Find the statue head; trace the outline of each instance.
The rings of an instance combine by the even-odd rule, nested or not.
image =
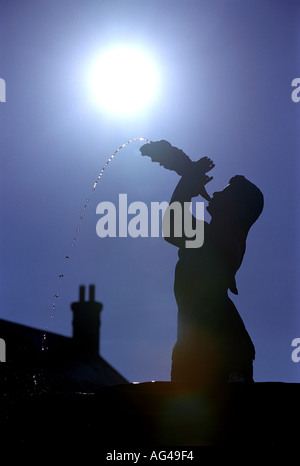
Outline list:
[[[263,194],[254,184],[247,180],[244,176],[236,175],[230,179],[229,184],[221,191],[214,193],[208,205],[207,210],[213,219],[220,218],[235,224],[240,229],[247,233],[250,228],[260,215],[263,209],[264,201]]]

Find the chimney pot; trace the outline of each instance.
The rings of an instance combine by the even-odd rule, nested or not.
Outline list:
[[[95,300],[95,285],[89,285],[89,301],[90,301],[94,302]]]
[[[85,286],[83,285],[82,284],[79,288],[79,300],[80,302],[84,302],[85,298]]]

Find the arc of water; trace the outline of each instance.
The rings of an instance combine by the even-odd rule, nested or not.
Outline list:
[[[124,143],[115,150],[109,157],[99,173],[91,189],[92,193],[94,192],[98,184],[102,177],[105,170],[109,164],[115,157],[120,150],[124,148],[131,143],[138,141],[151,142],[151,140],[147,138],[141,137],[137,137],[129,140]],[[58,290],[54,295],[54,300],[52,304],[52,311],[49,317],[54,318],[54,312],[59,295]],[[44,331],[42,339],[42,350],[48,349],[47,342],[47,335]],[[85,198],[85,202],[82,209],[85,212],[87,209],[87,204],[90,200],[88,196]],[[65,274],[60,272],[58,276],[59,284],[60,286]],[[66,255],[64,259],[65,263],[70,261],[70,255]],[[76,228],[76,234],[80,233],[80,227],[78,224]],[[76,243],[76,237],[74,237],[71,246],[74,247]],[[83,213],[80,217],[80,220],[83,221],[85,217],[84,217]]]

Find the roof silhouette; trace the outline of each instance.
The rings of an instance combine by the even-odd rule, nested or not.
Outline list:
[[[89,288],[90,293],[88,302],[84,298],[85,288],[81,285],[79,302],[72,303],[71,307],[73,312],[73,337],[68,337],[0,319],[0,335],[6,345],[6,363],[0,365],[0,370],[4,376],[1,391],[32,391],[45,392],[51,390],[62,392],[67,391],[75,391],[92,392],[103,386],[110,386],[129,383],[128,381],[99,354],[100,324],[100,313],[102,309],[102,304],[94,300],[94,288],[92,284]]]

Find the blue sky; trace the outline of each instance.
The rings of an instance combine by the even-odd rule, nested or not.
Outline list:
[[[132,143],[120,151],[105,172],[94,193],[90,192],[94,181],[109,156],[124,142],[139,136],[155,140],[166,139],[183,150],[194,160],[205,154],[214,160],[213,180],[208,186],[209,193],[222,189],[234,174],[243,174],[261,189],[265,198],[264,212],[249,233],[244,261],[236,277],[239,295],[233,298],[256,347],[255,381],[299,382],[300,365],[291,361],[291,341],[300,335],[299,302],[299,249],[297,240],[299,236],[299,126],[300,104],[291,100],[291,81],[300,75],[299,52],[299,2],[279,0],[243,1],[173,1],[21,1],[13,0],[0,5],[0,77],[6,81],[6,103],[0,103],[1,177],[1,250],[1,318],[65,335],[72,335],[70,303],[77,300],[79,284],[96,284],[96,299],[103,302],[100,353],[130,381],[169,380],[172,347],[175,342],[177,309],[173,292],[174,269],[178,251],[160,238],[99,238],[96,233],[96,205],[102,201],[117,201],[119,193],[127,193],[129,201],[168,201],[179,179],[176,173],[165,170],[139,154],[140,143]],[[112,44],[137,44],[156,62],[160,73],[160,87],[156,98],[150,106],[134,115],[113,116],[94,105],[88,84],[88,71],[94,58]],[[86,198],[90,199],[75,247],[71,246]],[[56,292],[59,296],[53,313],[52,306]]]

